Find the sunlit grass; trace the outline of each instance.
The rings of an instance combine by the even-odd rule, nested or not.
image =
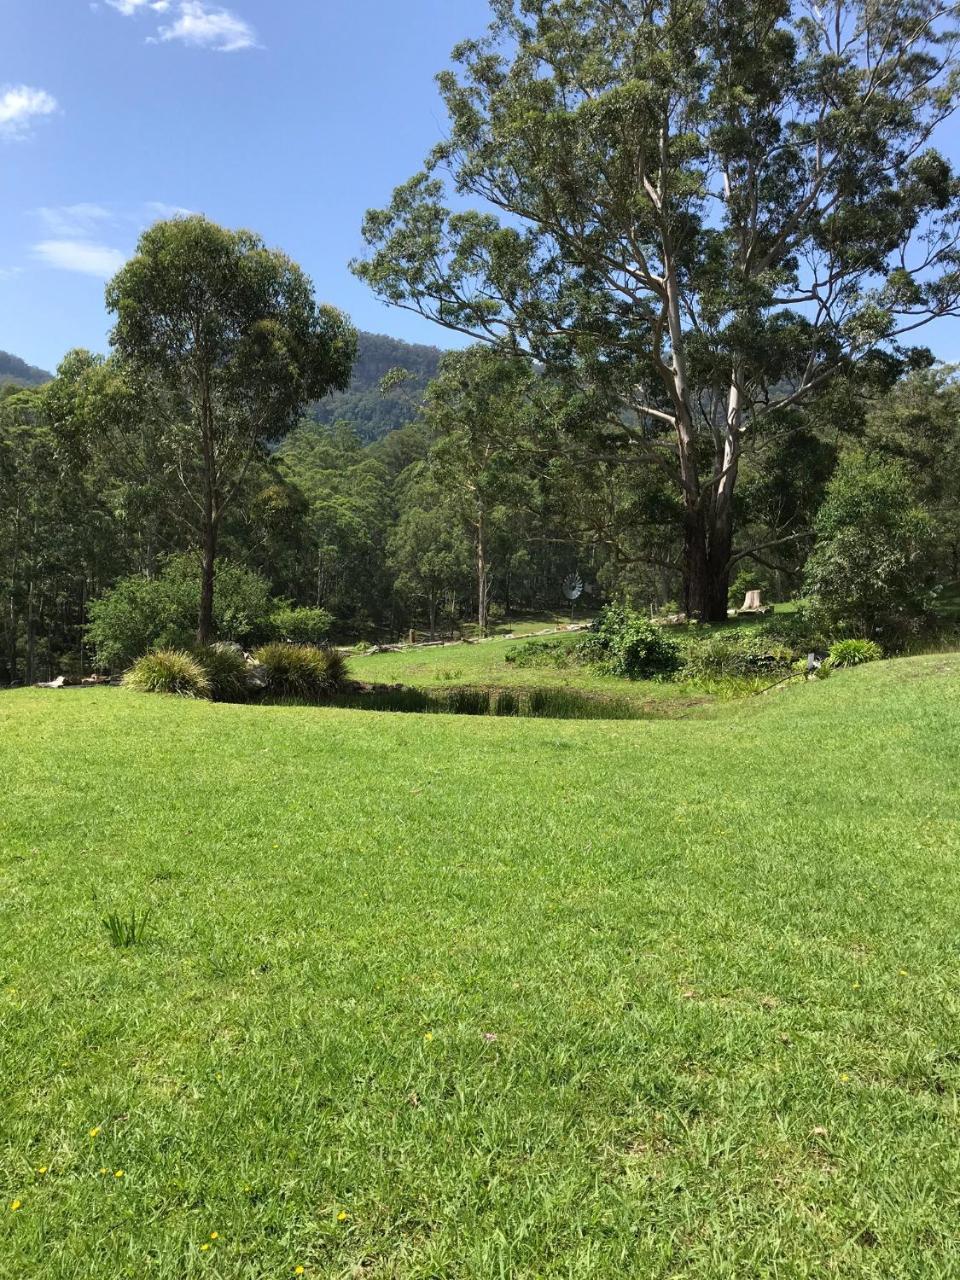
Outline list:
[[[237,706],[135,695],[119,689],[0,694],[0,769],[4,778],[0,910],[0,1277],[81,1280],[306,1277],[593,1278],[950,1277],[956,1274],[958,1007],[960,660],[953,656],[875,664],[738,704],[709,719],[606,722],[372,714],[344,710]],[[142,945],[111,948],[92,900],[152,910]]]

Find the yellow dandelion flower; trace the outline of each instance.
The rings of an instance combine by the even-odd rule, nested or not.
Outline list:
[[[99,1126],[93,1127],[89,1130],[89,1136],[92,1138],[96,1138],[100,1134],[101,1130]]]
[[[856,982],[852,984],[853,989],[860,989],[861,984],[858,982]]]
[[[215,1231],[210,1233],[210,1239],[215,1240],[219,1238],[219,1233]]]
[[[428,1042],[433,1040],[434,1036],[432,1032],[428,1032],[423,1036],[424,1040]]]
[[[902,976],[906,976],[908,975],[908,971],[904,969],[900,969],[899,971],[899,975]]]
[[[21,1209],[22,1205],[22,1200],[16,1199],[11,1202],[10,1207],[10,1211],[15,1212]]]
[[[350,1215],[345,1211],[341,1210],[337,1215],[337,1221],[344,1222],[348,1220]]]
[[[200,1245],[200,1251],[206,1251],[210,1249],[210,1243],[204,1243]]]
[[[45,1175],[48,1171],[48,1166],[43,1166],[38,1167],[37,1172],[42,1175]]]
[[[101,1167],[99,1171],[101,1175],[105,1175],[110,1171],[105,1167]]]
[[[301,1265],[299,1265],[294,1268],[294,1275],[303,1275],[306,1269]]]
[[[839,1077],[841,1082],[848,1082],[850,1078],[848,1074],[842,1072]]]
[[[119,1179],[125,1176],[124,1170],[119,1169],[114,1172],[114,1177]]]

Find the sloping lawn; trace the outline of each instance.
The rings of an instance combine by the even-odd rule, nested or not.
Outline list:
[[[293,1277],[597,1278],[956,1277],[960,1272],[960,1141],[960,989],[960,659],[941,657],[885,663],[739,704],[712,718],[617,723],[486,719],[211,705],[105,690],[0,694],[0,1091],[0,1277],[82,1280]],[[146,942],[114,950],[100,917],[153,907]]]

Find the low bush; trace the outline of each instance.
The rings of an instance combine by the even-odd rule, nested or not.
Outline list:
[[[882,650],[876,642],[870,640],[849,638],[836,641],[830,646],[827,661],[830,667],[837,668],[851,667],[878,660],[884,656]]]
[[[319,646],[327,640],[333,623],[333,615],[323,608],[313,607],[283,606],[272,615],[271,624],[274,635],[277,640],[289,643]]]
[[[216,643],[210,646],[195,648],[193,655],[206,674],[210,684],[210,695],[215,701],[234,702],[244,701],[248,694],[248,669],[242,650],[228,643]]]
[[[594,664],[609,674],[630,679],[655,679],[671,676],[681,667],[681,650],[675,639],[667,631],[626,606],[617,604],[606,606],[601,612],[594,631],[576,645],[576,654],[579,660]]]
[[[145,654],[137,660],[124,677],[125,686],[139,692],[159,693],[198,698],[209,698],[212,692],[210,677],[196,657],[185,650],[161,649]]]
[[[569,666],[574,655],[569,645],[559,640],[543,640],[533,639],[510,647],[504,655],[504,662],[520,668],[543,668],[547,667],[560,668]]]
[[[343,687],[346,677],[346,662],[337,650],[306,645],[274,642],[257,648],[252,656],[265,681],[265,692],[268,697],[291,698],[317,701],[329,698]]]
[[[683,675],[690,679],[735,678],[754,678],[788,671],[800,654],[793,646],[776,641],[761,632],[759,628],[746,628],[741,630],[720,631],[701,639],[691,638],[685,645]]]

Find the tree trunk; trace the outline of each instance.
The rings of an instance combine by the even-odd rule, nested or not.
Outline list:
[[[198,645],[206,645],[212,642],[214,632],[213,610],[214,602],[215,568],[217,545],[217,525],[211,520],[204,520],[202,532],[201,559],[201,583],[197,638]]]
[[[484,514],[481,509],[478,517],[477,526],[477,544],[478,618],[478,632],[480,637],[486,636],[487,632],[488,597],[488,570],[485,554],[485,525]]]

